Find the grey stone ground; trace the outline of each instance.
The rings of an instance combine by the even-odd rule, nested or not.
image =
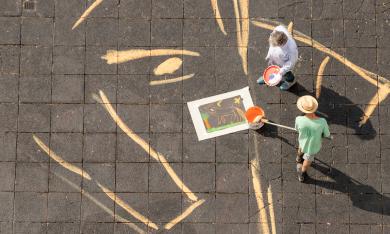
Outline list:
[[[381,103],[365,126],[360,129],[357,124],[365,106],[376,92],[376,88],[334,59],[326,66],[320,110],[327,114],[334,140],[326,142],[318,158],[326,164],[319,163],[309,174],[311,178],[308,184],[300,184],[296,178],[294,161],[297,135],[280,129],[264,127],[261,132],[241,132],[198,143],[186,105],[189,101],[249,86],[255,103],[266,108],[268,117],[275,122],[291,125],[298,114],[295,104],[298,96],[313,92],[318,67],[326,55],[306,45],[299,44],[300,60],[296,70],[299,84],[290,93],[257,86],[255,80],[265,66],[268,31],[251,25],[248,55],[248,77],[243,72],[237,49],[236,28],[232,1],[218,0],[227,35],[223,35],[216,24],[209,0],[106,0],[73,32],[70,28],[92,1],[74,0],[38,0],[35,12],[23,9],[21,0],[0,0],[0,129],[1,133],[0,170],[0,233],[135,233],[132,229],[107,213],[53,173],[60,175],[82,188],[115,213],[120,215],[147,231],[145,227],[106,196],[96,185],[65,169],[46,155],[31,138],[34,133],[67,161],[82,168],[138,211],[157,223],[160,228],[187,208],[191,203],[172,181],[160,165],[124,134],[92,96],[99,88],[105,92],[127,124],[155,148],[166,156],[172,167],[190,189],[206,201],[187,218],[167,233],[259,233],[259,212],[254,195],[249,162],[257,156],[254,144],[258,145],[261,181],[264,192],[271,183],[277,233],[390,233],[390,98]],[[264,17],[287,23],[293,21],[296,29],[312,37],[369,71],[390,78],[390,22],[390,3],[383,0],[286,0],[282,1],[250,0],[250,18]],[[201,57],[183,56],[183,67],[171,77],[196,73],[195,77],[184,82],[160,86],[149,86],[149,80],[160,80],[151,71],[168,57],[155,57],[110,66],[100,58],[109,49],[125,50],[131,48],[182,48],[199,52]]]

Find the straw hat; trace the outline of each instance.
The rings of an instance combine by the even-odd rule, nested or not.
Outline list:
[[[297,102],[297,105],[298,109],[304,113],[313,113],[317,110],[318,106],[318,104],[317,100],[313,97],[309,95],[305,95],[305,96],[300,97]]]

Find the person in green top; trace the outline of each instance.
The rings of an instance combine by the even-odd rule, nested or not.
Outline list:
[[[330,137],[330,133],[327,121],[323,118],[318,117],[315,113],[318,107],[318,103],[316,99],[310,95],[306,95],[299,98],[297,102],[297,106],[299,110],[303,112],[306,115],[296,117],[295,122],[295,128],[299,134],[298,138],[299,144],[298,154],[296,159],[297,163],[298,177],[299,181],[302,182],[307,178],[307,172],[311,165],[314,160],[314,155],[320,151],[323,137]]]

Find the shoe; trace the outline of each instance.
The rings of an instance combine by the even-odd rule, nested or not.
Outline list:
[[[296,78],[294,78],[294,80],[292,82],[284,81],[282,83],[279,88],[281,89],[279,90],[286,91],[292,87],[296,82]]]
[[[303,153],[298,149],[296,160],[296,163],[298,163],[302,164],[304,160],[303,157],[304,153]]]
[[[302,164],[297,164],[297,167],[298,179],[300,182],[304,182],[307,177],[307,173],[306,172],[302,172]]]
[[[257,83],[260,85],[264,85],[265,83],[263,76],[262,76],[258,78]]]

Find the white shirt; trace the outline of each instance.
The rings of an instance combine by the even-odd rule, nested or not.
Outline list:
[[[296,43],[289,32],[288,31],[283,25],[279,25],[273,30],[276,31],[282,32],[287,35],[288,39],[287,43],[280,47],[281,46],[274,46],[270,45],[266,59],[267,60],[269,61],[269,64],[276,65],[280,67],[281,67],[280,73],[283,75],[289,71],[293,70],[294,67],[298,59],[298,51]]]

